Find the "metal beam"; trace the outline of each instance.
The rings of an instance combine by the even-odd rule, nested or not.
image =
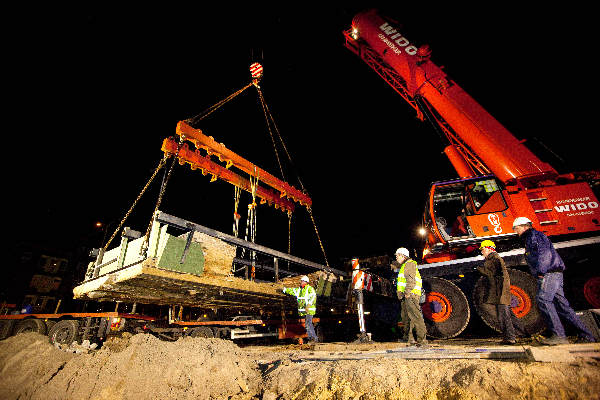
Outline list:
[[[221,143],[216,142],[212,137],[204,135],[202,131],[191,127],[182,120],[177,124],[176,133],[195,144],[196,148],[202,148],[206,149],[209,155],[214,154],[221,160],[231,164],[245,172],[251,176],[258,176],[259,180],[277,190],[281,193],[281,197],[286,197],[298,202],[302,205],[310,208],[312,204],[311,198],[306,194],[263,170],[227,148]]]
[[[332,273],[342,276],[349,276],[346,272],[339,270],[291,255],[263,246],[241,239],[189,221],[158,211],[155,218],[157,222],[177,227],[186,231],[192,229],[196,231],[204,233],[210,236],[215,237],[225,242],[249,249],[257,252],[288,261],[307,267]]]
[[[204,157],[197,151],[192,151],[186,143],[179,147],[176,141],[170,138],[167,138],[163,140],[162,151],[168,154],[177,155],[181,164],[188,163],[192,169],[200,169],[203,174],[210,173],[215,179],[219,178],[240,188],[251,193],[252,189],[250,181],[242,177],[230,170],[214,162],[208,157]],[[257,185],[256,190],[256,195],[261,199],[268,203],[268,204],[287,212],[293,212],[295,207],[293,202],[282,196],[274,190]]]

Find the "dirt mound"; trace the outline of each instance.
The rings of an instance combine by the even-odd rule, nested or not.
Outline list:
[[[593,361],[580,361],[569,363],[541,363],[471,359],[415,360],[381,358],[332,361],[309,361],[305,355],[332,355],[334,349],[315,351],[304,346],[240,347],[231,342],[218,339],[185,338],[175,342],[164,342],[150,335],[139,334],[108,340],[100,350],[77,354],[62,351],[48,344],[47,337],[32,333],[18,335],[0,342],[0,399],[7,399],[233,399],[293,399],[297,400],[310,399],[420,399],[425,400],[448,399],[535,399],[539,398],[600,399],[600,363]],[[353,351],[373,351],[372,347],[360,348],[342,344],[337,345]],[[399,345],[380,343],[376,348]]]
[[[373,359],[369,360],[313,363],[284,363],[265,372],[264,383],[265,398],[304,399],[419,399],[425,400],[523,399],[600,399],[600,369],[598,365],[584,362],[572,364],[508,362],[485,360],[393,360]]]
[[[99,351],[77,355],[60,351],[49,344],[46,337],[33,333],[16,335],[0,343],[0,399],[11,399],[196,399],[249,398],[259,390],[260,375],[254,363],[233,343],[217,339],[185,338],[175,342],[164,342],[150,335],[139,334],[131,337],[126,346],[121,343],[104,346]]]

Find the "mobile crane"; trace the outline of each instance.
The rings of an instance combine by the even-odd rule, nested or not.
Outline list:
[[[426,279],[427,302],[422,306],[430,336],[446,338],[461,334],[470,320],[470,303],[487,325],[498,331],[498,323],[493,311],[481,303],[486,285],[473,271],[473,267],[481,263],[482,257],[473,252],[484,239],[494,239],[501,255],[511,269],[512,310],[528,333],[538,333],[544,327],[535,303],[536,282],[526,271],[523,250],[512,228],[513,220],[519,216],[529,217],[535,228],[548,235],[567,264],[566,279],[575,291],[569,295],[581,306],[600,308],[600,273],[597,266],[600,249],[600,214],[599,208],[600,170],[560,174],[549,164],[541,160],[436,65],[431,60],[431,50],[427,45],[416,46],[392,20],[371,9],[355,15],[350,29],[344,31],[345,46],[363,60],[415,109],[419,120],[427,119],[448,139],[444,151],[458,174],[458,179],[432,183],[423,214],[423,230],[426,236],[422,257],[424,264],[419,268]]]

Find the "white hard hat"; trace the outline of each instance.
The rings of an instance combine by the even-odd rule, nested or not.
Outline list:
[[[520,225],[530,224],[532,223],[531,220],[526,217],[518,217],[514,220],[513,224],[513,228]]]
[[[403,247],[396,249],[395,255],[396,254],[400,254],[405,256],[406,257],[410,257],[409,250]]]
[[[302,276],[300,280],[302,281],[309,282],[309,278],[305,275],[303,276]]]

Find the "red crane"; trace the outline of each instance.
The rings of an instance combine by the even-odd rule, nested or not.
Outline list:
[[[560,174],[549,164],[541,160],[468,94],[439,67],[431,61],[431,49],[426,45],[418,46],[391,20],[379,14],[377,10],[369,10],[355,15],[351,28],[344,32],[345,46],[361,58],[413,107],[421,120],[428,119],[442,132],[447,140],[445,152],[458,174],[459,179],[432,183],[423,219],[426,236],[423,257],[430,276],[456,275],[461,276],[477,262],[477,254],[472,252],[483,239],[491,239],[497,242],[501,251],[516,251],[512,265],[516,271],[523,268],[522,254],[518,254],[516,237],[511,228],[515,217],[524,216],[533,221],[534,227],[550,236],[564,258],[568,259],[582,282],[579,291],[591,306],[600,307],[600,279],[597,266],[590,258],[597,261],[600,250],[600,212],[597,191],[600,187],[600,170]],[[516,283],[513,293],[520,306],[512,308],[522,318],[531,318],[533,293],[522,288],[532,283],[523,281],[520,288]],[[448,320],[452,309],[448,296],[437,292],[435,303],[448,306],[442,311],[436,306],[433,311],[424,305],[424,312],[434,324],[441,325]],[[448,337],[460,333],[468,321],[468,303],[466,307],[466,322],[457,322],[445,333],[439,335]]]

